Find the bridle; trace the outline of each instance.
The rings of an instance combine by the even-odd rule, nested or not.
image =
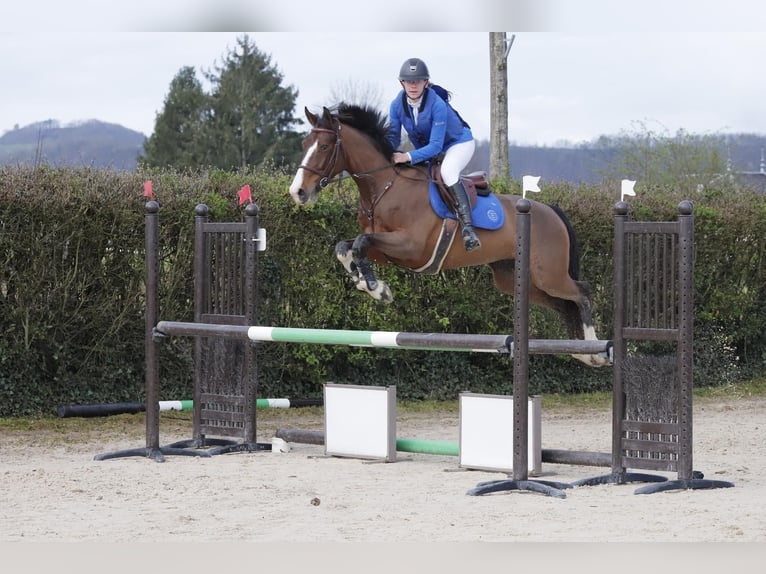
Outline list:
[[[329,133],[335,135],[335,141],[333,151],[324,168],[320,170],[307,165],[300,165],[298,169],[304,169],[321,177],[318,183],[320,190],[328,186],[332,180],[332,174],[336,165],[342,143],[342,139],[340,134],[341,126],[339,123],[337,130],[325,128],[312,128],[310,133]]]

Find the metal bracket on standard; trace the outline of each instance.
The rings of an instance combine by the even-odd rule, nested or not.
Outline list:
[[[157,462],[165,462],[165,455],[195,456],[202,457],[210,457],[211,453],[207,451],[196,451],[167,447],[160,447],[156,448],[150,447],[130,449],[95,455],[93,460],[104,460],[118,458],[137,456],[149,458]]]
[[[566,498],[565,489],[572,488],[572,484],[553,481],[533,480],[521,480],[507,479],[505,480],[500,480],[480,482],[474,488],[469,490],[466,494],[472,496],[478,496],[495,492],[514,490],[535,492],[558,498]]]
[[[167,338],[166,334],[158,330],[156,326],[152,330],[152,341],[155,343],[159,343],[163,341],[163,340]]]

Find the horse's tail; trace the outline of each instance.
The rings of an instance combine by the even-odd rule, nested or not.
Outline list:
[[[565,225],[568,234],[570,247],[569,252],[569,275],[575,280],[579,280],[580,268],[580,254],[579,245],[574,230],[570,221],[561,208],[556,204],[551,204],[550,206],[559,217]]]
[[[590,298],[590,287],[587,282],[579,282],[580,266],[580,248],[572,224],[561,208],[557,205],[549,205],[559,217],[565,225],[569,239],[569,267],[568,271],[571,278],[577,282],[579,287],[587,298]],[[561,300],[563,306],[561,312],[562,317],[567,325],[570,336],[579,339],[585,338],[584,325],[584,318],[581,314],[580,309],[574,301],[568,300]]]

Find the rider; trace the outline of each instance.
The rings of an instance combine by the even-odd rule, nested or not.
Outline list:
[[[460,179],[461,172],[472,158],[475,148],[475,142],[470,128],[460,117],[431,87],[429,71],[425,63],[419,58],[409,58],[400,68],[399,79],[402,89],[390,104],[388,138],[395,150],[401,143],[401,129],[404,128],[415,149],[408,152],[395,151],[392,162],[416,164],[430,159],[444,152],[441,168],[442,177],[457,207],[457,213],[463,226],[462,235],[466,251],[471,251],[480,247],[481,243],[474,230],[470,204],[467,193]]]

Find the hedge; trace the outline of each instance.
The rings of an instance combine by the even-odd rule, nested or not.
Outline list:
[[[144,312],[144,181],[151,179],[160,210],[161,282],[161,319],[192,320],[192,249],[195,205],[207,203],[215,221],[238,221],[244,217],[236,192],[248,183],[268,234],[268,250],[260,255],[257,315],[261,324],[290,327],[468,333],[511,333],[513,328],[513,300],[494,288],[488,267],[444,271],[436,276],[421,276],[393,267],[377,267],[377,273],[393,288],[394,302],[387,306],[356,290],[333,254],[336,242],[356,235],[356,192],[351,181],[329,187],[315,205],[298,209],[286,194],[292,175],[272,169],[231,173],[218,171],[180,172],[163,170],[128,173],[94,169],[7,167],[0,168],[0,217],[3,260],[0,273],[0,416],[51,415],[58,405],[143,400]],[[766,200],[761,194],[715,190],[687,199],[668,189],[647,189],[631,201],[631,217],[646,220],[674,220],[682,198],[695,202],[696,265],[695,282],[695,384],[726,385],[762,372],[766,361],[766,267],[764,260],[766,229]],[[511,393],[511,371],[509,358],[500,355],[426,352],[292,344],[258,346],[259,396],[320,396],[325,381],[397,386],[397,395],[404,400],[456,398],[458,392]],[[596,330],[600,338],[611,338],[613,206],[617,198],[614,186],[570,186],[549,186],[533,199],[559,204],[572,220],[582,249],[582,276],[593,286]],[[610,389],[611,368],[592,369],[569,357],[532,356],[530,373],[532,393],[571,393]],[[161,351],[161,399],[191,398],[191,343],[186,339],[164,341]],[[564,337],[564,329],[550,311],[532,308],[531,325],[534,337]]]

